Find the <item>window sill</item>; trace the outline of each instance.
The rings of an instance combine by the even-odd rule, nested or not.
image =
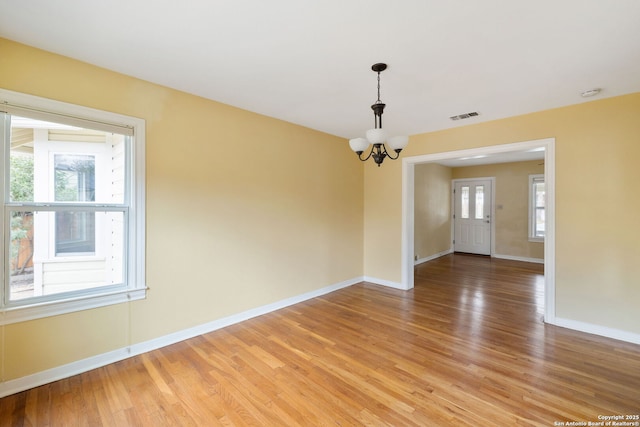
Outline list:
[[[529,237],[528,240],[529,242],[533,242],[544,243],[544,237]]]
[[[90,295],[62,300],[50,301],[24,306],[6,308],[0,312],[0,325],[5,325],[43,318],[51,316],[69,313],[132,301],[146,298],[146,288],[135,289],[121,290],[113,292],[96,295]]]

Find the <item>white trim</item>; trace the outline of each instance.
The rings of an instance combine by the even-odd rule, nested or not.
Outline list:
[[[130,136],[134,134],[136,125],[131,122],[131,117],[123,115],[41,97],[15,92],[0,88],[0,111],[19,116],[23,115],[29,118],[46,121],[52,121],[76,127],[83,127],[89,124],[91,128],[107,132],[118,133]]]
[[[128,265],[129,269],[125,271],[128,277],[129,283],[133,282],[136,288],[146,288],[146,128],[144,119],[134,119],[139,121],[135,126],[135,130],[136,134],[127,143],[131,143],[135,144],[135,149],[130,149],[131,157],[130,165],[133,170],[133,175],[129,180],[131,187],[127,190],[133,193],[132,203],[129,209],[129,217],[128,226],[135,225],[135,235],[129,228],[129,242],[127,254],[129,260],[133,259],[136,263]]]
[[[338,283],[329,286],[233,315],[143,342],[57,367],[16,379],[0,383],[0,398],[23,391],[107,365],[127,358],[157,349],[235,324],[265,314],[354,285],[363,281],[363,277],[358,277]]]
[[[401,226],[403,231],[401,235],[401,283],[398,289],[412,289],[414,286],[414,278],[413,269],[414,265],[415,237],[415,210],[415,169],[414,164],[408,164],[403,158],[402,179],[402,213]],[[404,233],[405,230],[411,230],[411,232]]]
[[[368,282],[374,284],[388,287],[401,290],[408,290],[409,288],[404,287],[402,283],[395,282],[383,279],[376,278],[374,277],[366,276],[362,279],[366,282]]]
[[[123,289],[106,293],[94,294],[85,295],[67,299],[54,300],[22,306],[10,307],[3,310],[4,315],[0,317],[0,326],[5,325],[74,312],[142,299],[146,298],[146,288],[139,289]]]
[[[574,320],[561,318],[556,317],[554,325],[591,334],[597,335],[618,340],[628,342],[635,344],[640,344],[640,334],[625,331],[621,330]]]
[[[0,398],[4,397],[27,390],[52,382],[56,381],[89,371],[103,366],[123,360],[131,356],[127,348],[123,348],[117,350],[95,356],[65,365],[39,372],[38,373],[0,383]]]
[[[420,163],[414,157],[406,157],[402,159],[402,186],[401,195],[402,199],[401,244],[402,245],[401,252],[402,256],[401,263],[401,282],[404,288],[409,289],[414,288],[414,276],[413,272],[415,255],[415,245],[414,241],[415,237],[415,165]],[[417,157],[422,159],[422,156]]]
[[[545,262],[545,321],[549,323],[555,323],[555,138],[544,139],[521,142],[454,151],[429,154],[402,158],[402,231],[401,289],[411,289],[414,285],[413,277],[414,257],[413,237],[414,233],[414,203],[415,191],[414,172],[416,164],[427,163],[437,163],[438,161],[472,156],[530,150],[544,147],[545,163],[545,174],[547,198],[546,215]]]
[[[556,310],[555,270],[556,266],[555,259],[555,188],[556,184],[555,167],[555,138],[546,139],[545,148],[545,158],[544,165],[546,200],[545,213],[545,229],[544,255],[545,273],[544,271],[545,283],[545,301],[544,320],[549,323],[554,323]]]
[[[446,255],[453,253],[453,248],[449,249],[424,258],[419,259],[415,261],[414,260],[414,265],[418,265],[426,262],[431,261]]]
[[[492,257],[502,259],[518,261],[527,262],[533,263],[544,264],[544,259],[536,258],[525,257],[506,255],[497,254],[493,254]]]
[[[131,346],[131,351],[133,355],[139,354],[150,351],[213,331],[259,316],[330,293],[362,282],[362,277],[355,278],[299,295],[232,315],[210,322],[160,337],[143,343],[135,344]]]

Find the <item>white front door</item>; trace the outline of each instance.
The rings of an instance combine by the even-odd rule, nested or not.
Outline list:
[[[486,255],[491,255],[491,217],[492,183],[491,179],[471,179],[454,181],[454,251]]]

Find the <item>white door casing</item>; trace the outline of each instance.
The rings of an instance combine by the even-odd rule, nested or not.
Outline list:
[[[453,207],[454,251],[484,255],[491,255],[492,219],[492,195],[493,187],[491,178],[481,178],[477,179],[452,180],[454,206]]]

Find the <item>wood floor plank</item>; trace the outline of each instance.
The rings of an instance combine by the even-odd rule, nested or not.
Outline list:
[[[640,346],[543,324],[544,284],[543,265],[456,254],[418,265],[415,270],[415,289],[404,291],[362,283],[213,332],[60,381],[0,399],[0,426],[196,426],[207,425],[278,426],[309,425],[472,426],[487,425],[550,426],[557,422],[596,422],[598,415],[640,414]]]

